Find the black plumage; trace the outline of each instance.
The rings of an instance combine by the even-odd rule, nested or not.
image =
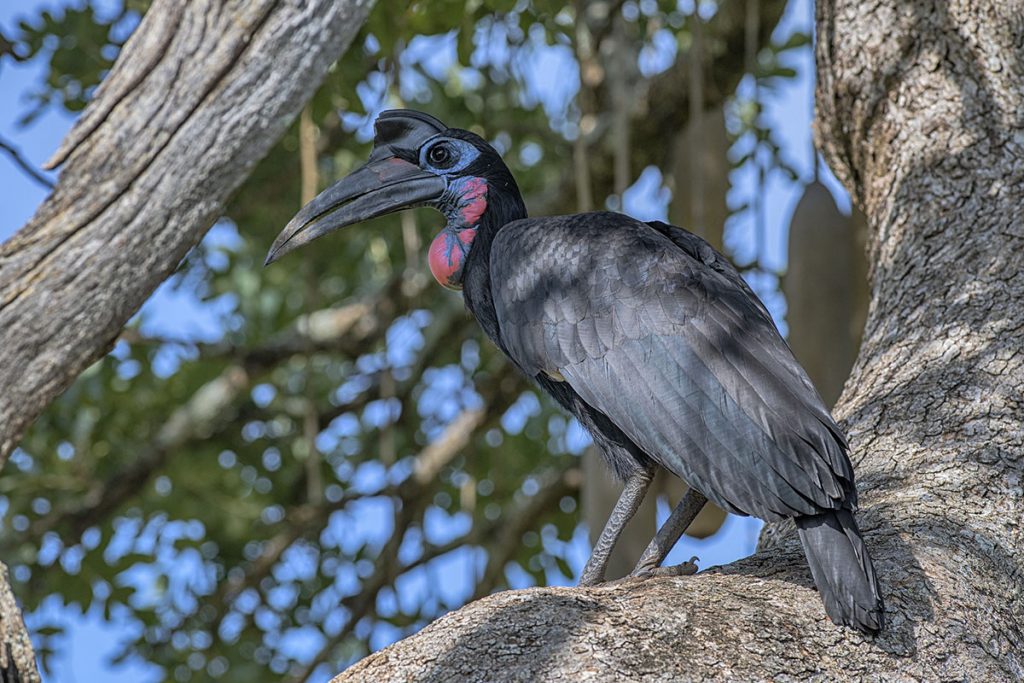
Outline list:
[[[621,214],[605,212],[528,219],[514,179],[493,148],[473,133],[447,128],[431,117],[388,112],[372,160],[400,158],[417,189],[414,197],[402,196],[393,209],[416,204],[432,204],[447,214],[450,222],[430,257],[440,259],[434,275],[462,288],[466,304],[491,339],[528,375],[582,422],[619,476],[635,483],[627,508],[642,497],[653,466],[667,469],[726,510],[771,521],[793,517],[828,614],[836,622],[871,632],[881,629],[883,610],[877,579],[855,521],[856,491],[845,438],[775,327],[765,307],[730,263],[702,239],[664,222],[643,223]],[[347,187],[344,180],[316,205],[316,216],[298,216],[277,241],[271,259],[288,250],[287,242],[322,219],[324,205],[333,202],[342,210],[332,221],[343,226],[369,216],[355,205],[364,200],[379,216],[380,192],[395,185],[371,189]],[[615,514],[606,529],[612,544],[625,521]]]
[[[687,481],[728,511],[774,520],[855,503],[853,476],[840,432],[761,306],[726,276],[693,257],[651,226],[611,212],[516,221],[503,227],[495,239],[490,266],[495,309],[505,349],[528,375],[560,376],[588,404],[603,412],[657,463]]]
[[[876,578],[851,512],[856,507],[856,492],[846,441],[761,303],[728,261],[698,237],[667,224],[645,224],[613,212],[515,221],[503,227],[495,238],[490,265],[493,295],[504,348],[528,375],[561,376],[582,402],[609,418],[643,453],[727,510],[772,521],[795,516],[815,579],[833,620],[875,631],[881,627],[881,602]],[[628,473],[633,463],[612,462],[617,472]],[[632,453],[630,448],[610,452],[614,456]]]

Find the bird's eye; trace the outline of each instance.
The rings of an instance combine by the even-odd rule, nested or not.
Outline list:
[[[441,143],[434,146],[428,150],[427,157],[429,162],[436,168],[444,168],[450,166],[453,160],[452,152],[446,144]]]

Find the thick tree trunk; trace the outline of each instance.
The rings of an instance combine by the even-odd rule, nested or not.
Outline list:
[[[229,196],[276,141],[363,24],[373,0],[237,0],[155,0],[91,104],[55,156],[54,163],[66,163],[57,187],[26,226],[0,247],[0,468],[34,418],[88,366],[107,351],[122,327],[211,226]],[[0,571],[0,681],[39,681],[32,650],[4,571]]]
[[[107,351],[124,324],[204,234],[217,217],[226,199],[279,137],[362,26],[373,0],[294,0],[196,1],[157,0],[125,47],[110,75],[53,160],[66,163],[57,187],[28,224],[0,248],[0,466],[4,462],[29,423],[91,363]]]
[[[860,520],[886,595],[888,627],[876,640],[834,626],[826,618],[790,524],[769,526],[756,556],[694,577],[623,583],[589,589],[536,589],[492,595],[443,618],[414,636],[367,658],[335,680],[660,680],[735,679],[1009,680],[1024,679],[1024,428],[1024,146],[1024,2],[905,3],[900,0],[824,0],[818,3],[819,138],[830,162],[869,217],[872,300],[861,352],[836,411],[850,434],[862,495]]]

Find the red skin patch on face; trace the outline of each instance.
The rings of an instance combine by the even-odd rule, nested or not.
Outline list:
[[[466,180],[460,199],[461,206],[460,213],[466,223],[472,225],[477,223],[487,208],[486,196],[487,190],[487,184],[484,179],[474,177]]]
[[[450,289],[459,290],[463,287],[461,281],[467,253],[478,230],[470,228],[457,230],[446,227],[433,240],[428,251],[428,261],[431,272],[440,285]]]
[[[487,182],[483,178],[469,177],[458,179],[452,183],[450,191],[454,198],[452,210],[447,213],[450,222],[433,240],[428,251],[428,263],[435,279],[443,286],[450,289],[461,290],[463,273],[466,259],[478,230],[478,224],[487,207]]]

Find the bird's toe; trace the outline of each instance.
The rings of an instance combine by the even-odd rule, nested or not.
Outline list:
[[[697,563],[700,559],[695,556],[683,563],[677,565],[667,566],[643,567],[639,566],[632,572],[631,577],[644,579],[649,578],[665,576],[688,576],[697,573],[698,569]]]

